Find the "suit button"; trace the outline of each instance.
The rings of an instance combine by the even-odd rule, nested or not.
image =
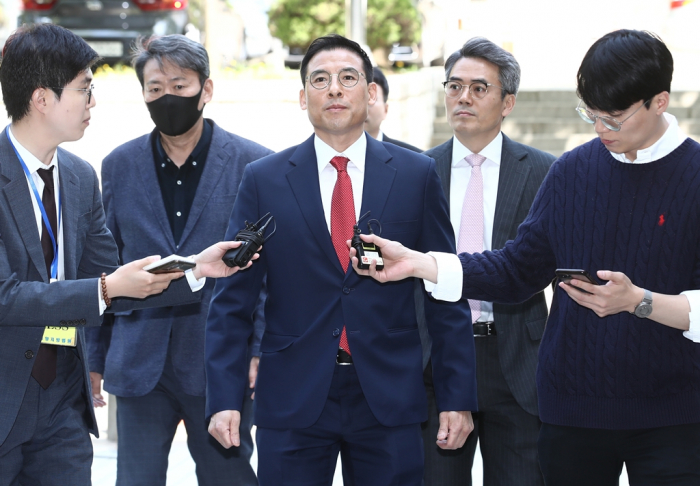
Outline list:
[[[333,336],[336,337],[340,335],[340,331],[337,327],[333,332]]]
[[[85,325],[86,324],[86,320],[85,319],[81,319],[80,322],[81,325]]]
[[[34,356],[34,352],[31,350],[27,350],[24,354],[25,358],[28,359],[32,359]]]
[[[347,287],[343,287],[342,292],[347,295],[350,294],[351,290],[351,289]]]
[[[61,320],[59,323],[60,326],[65,326],[67,325],[65,320]]]

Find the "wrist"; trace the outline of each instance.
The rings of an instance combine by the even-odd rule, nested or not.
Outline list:
[[[426,253],[417,252],[410,250],[414,254],[412,255],[413,272],[412,272],[415,277],[427,280],[433,283],[437,283],[437,262],[434,257]]]
[[[632,292],[632,296],[630,304],[627,309],[630,313],[634,314],[637,306],[643,301],[644,297],[644,289],[639,287],[635,286]]]

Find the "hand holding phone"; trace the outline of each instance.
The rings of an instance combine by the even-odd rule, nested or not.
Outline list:
[[[581,269],[556,269],[555,273],[558,278],[565,283],[569,284],[572,279],[580,280],[594,285],[600,285],[599,281],[585,270]],[[578,287],[573,287],[580,291],[588,294],[592,294]]]

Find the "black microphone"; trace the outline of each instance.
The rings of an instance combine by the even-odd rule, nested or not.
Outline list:
[[[245,220],[245,228],[240,230],[233,240],[242,242],[239,247],[228,250],[225,254],[223,258],[224,263],[229,267],[245,267],[255,254],[260,247],[267,239],[273,235],[276,230],[276,226],[272,233],[266,239],[265,232],[270,222],[275,218],[268,213],[255,223],[250,223]],[[262,226],[259,225],[266,218],[268,218]]]

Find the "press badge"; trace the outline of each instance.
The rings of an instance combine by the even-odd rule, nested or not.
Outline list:
[[[58,327],[46,326],[41,342],[44,344],[75,347],[77,343],[76,336],[76,327]]]

